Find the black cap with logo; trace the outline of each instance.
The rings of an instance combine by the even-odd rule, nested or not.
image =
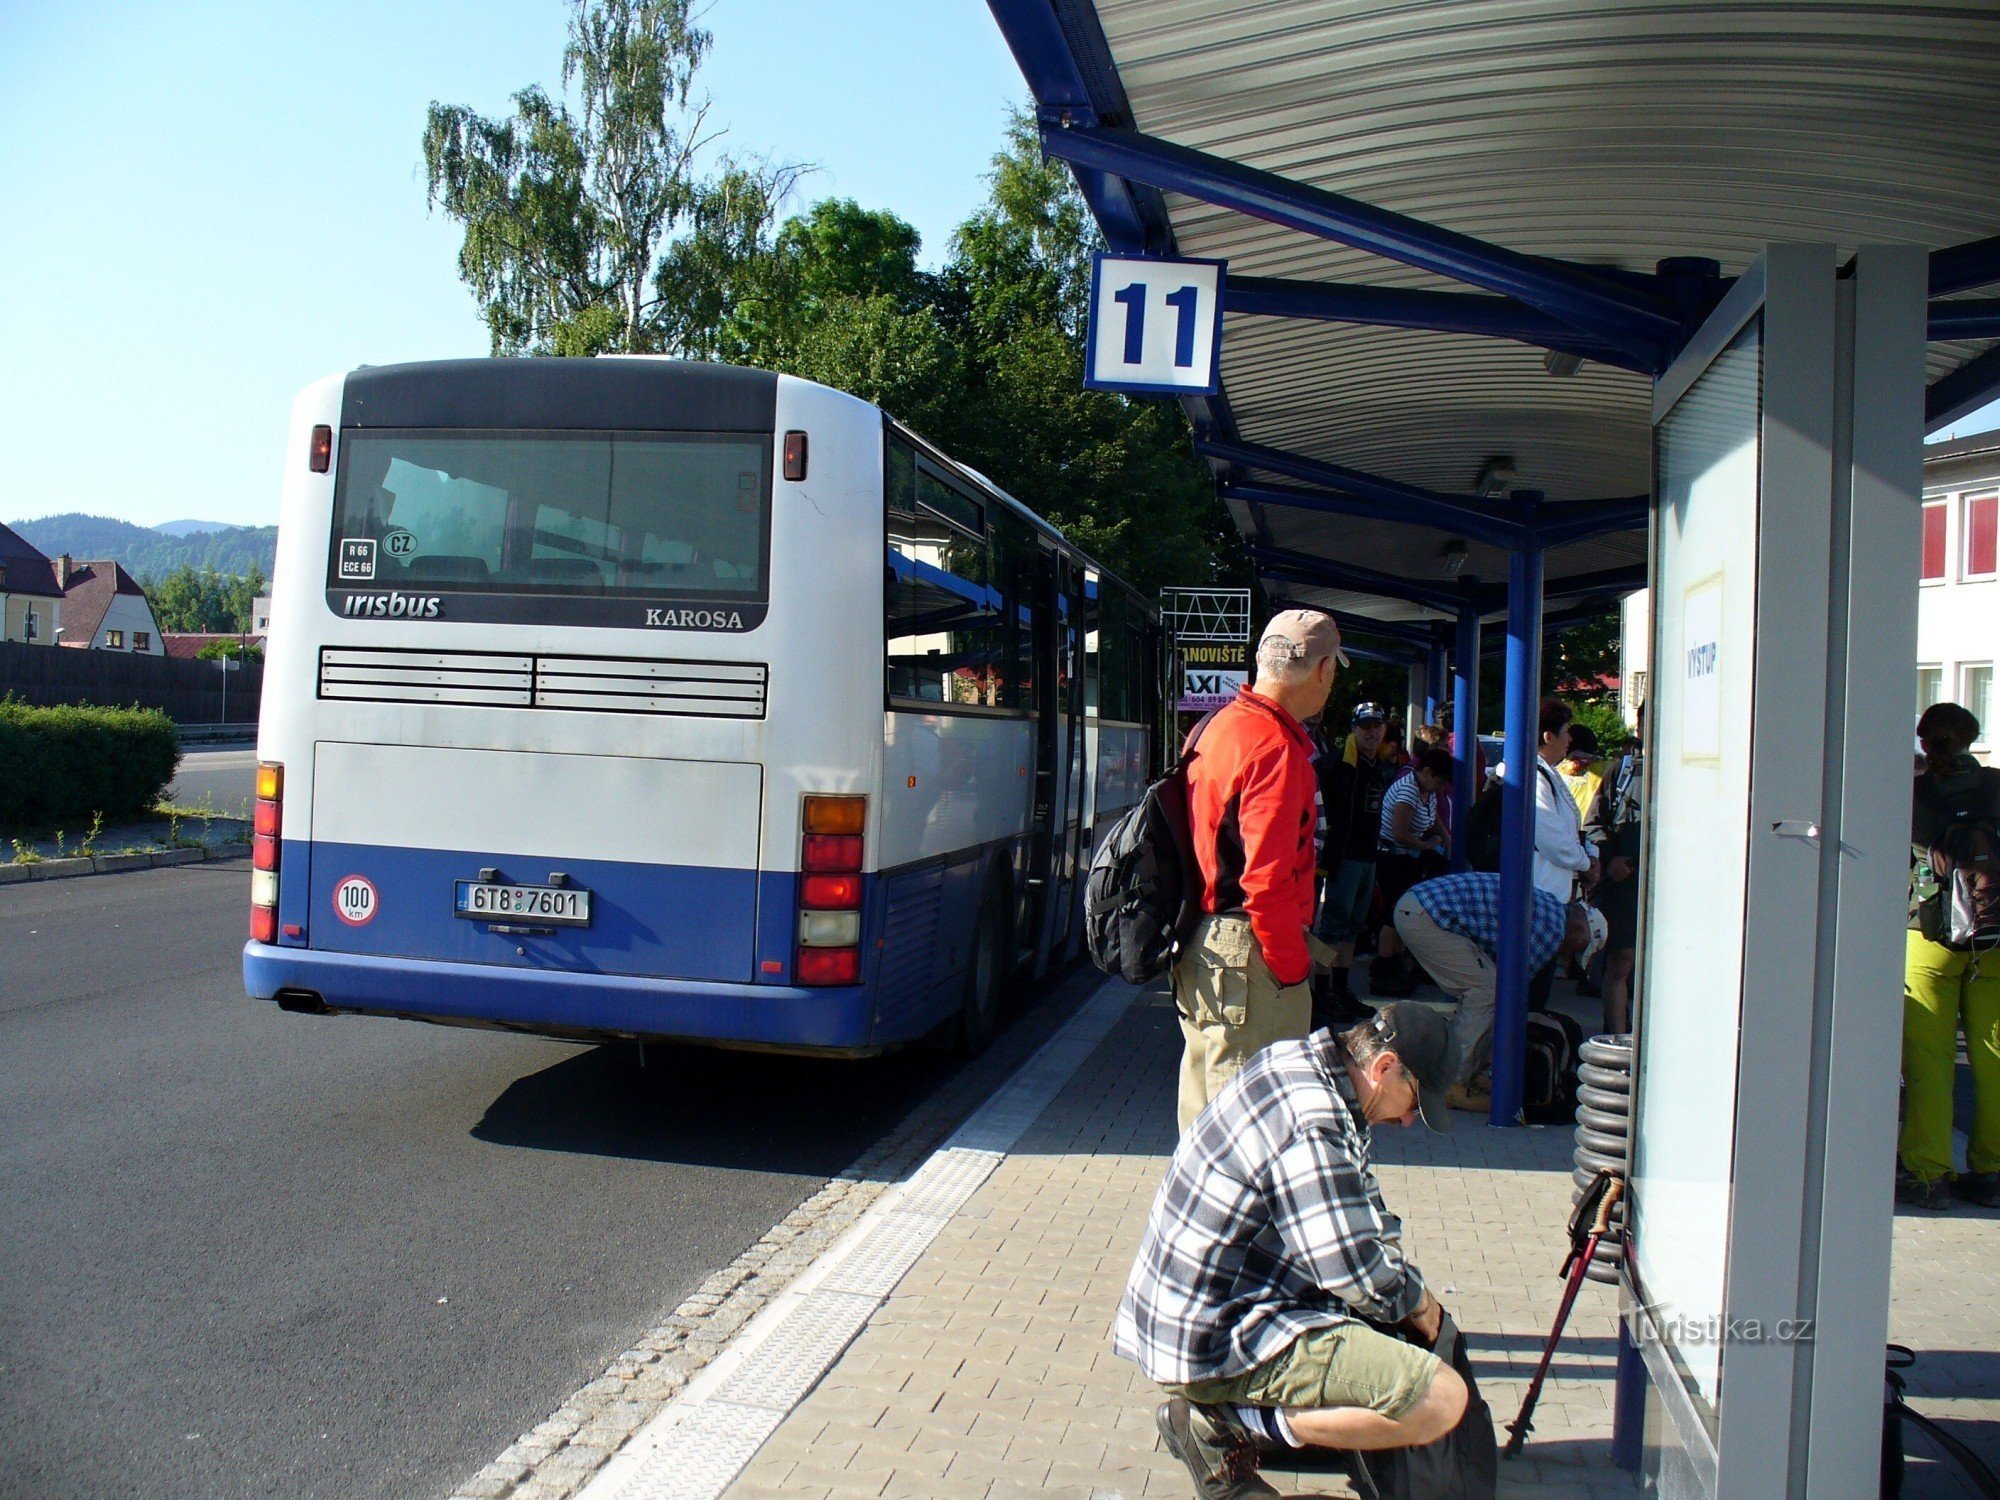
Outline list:
[[[1441,1134],[1451,1129],[1450,1112],[1445,1103],[1445,1093],[1452,1081],[1453,1065],[1450,1027],[1441,1015],[1419,1002],[1403,1000],[1379,1007],[1371,1025],[1385,1049],[1395,1052],[1418,1086],[1419,1110],[1426,1125]]]

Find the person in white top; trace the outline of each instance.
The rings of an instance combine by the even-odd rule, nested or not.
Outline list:
[[[1572,715],[1568,705],[1553,697],[1542,699],[1539,712],[1538,763],[1536,767],[1536,829],[1533,874],[1533,886],[1565,902],[1570,900],[1579,876],[1587,887],[1596,884],[1599,866],[1589,844],[1585,841],[1575,801],[1556,769],[1568,753]],[[1495,769],[1495,780],[1506,782],[1508,769],[1504,763]]]

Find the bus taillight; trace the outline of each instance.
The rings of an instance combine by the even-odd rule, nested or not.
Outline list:
[[[866,797],[849,795],[807,795],[803,802],[797,945],[793,981],[802,986],[852,985],[860,982],[861,907]]]
[[[254,942],[275,943],[278,925],[277,912],[282,826],[283,767],[279,764],[260,762],[256,768],[253,818],[251,907],[248,933]]]

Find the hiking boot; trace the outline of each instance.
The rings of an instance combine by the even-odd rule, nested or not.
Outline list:
[[[1446,1091],[1445,1100],[1447,1107],[1484,1114],[1490,1111],[1492,1102],[1490,1091],[1480,1088],[1475,1085],[1455,1084]]]
[[[1280,1493],[1257,1476],[1258,1450],[1255,1440],[1247,1433],[1233,1427],[1213,1411],[1176,1396],[1161,1404],[1156,1411],[1156,1426],[1169,1451],[1185,1465],[1193,1479],[1198,1500],[1255,1500],[1259,1497],[1277,1497]]]
[[[1951,1182],[1942,1177],[1926,1182],[1905,1171],[1898,1170],[1895,1186],[1895,1201],[1908,1206],[1937,1211],[1948,1211],[1952,1204]]]
[[[2000,1206],[2000,1172],[1968,1172],[1957,1177],[1953,1189],[1957,1197],[1976,1205],[1991,1208]]]

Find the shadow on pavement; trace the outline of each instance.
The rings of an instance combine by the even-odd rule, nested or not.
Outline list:
[[[643,1068],[635,1044],[608,1044],[590,1048],[513,1083],[491,1104],[471,1134],[484,1142],[530,1149],[825,1177],[839,1172],[948,1076],[956,1064],[948,1055],[912,1051],[866,1060],[820,1060],[648,1044]]]

